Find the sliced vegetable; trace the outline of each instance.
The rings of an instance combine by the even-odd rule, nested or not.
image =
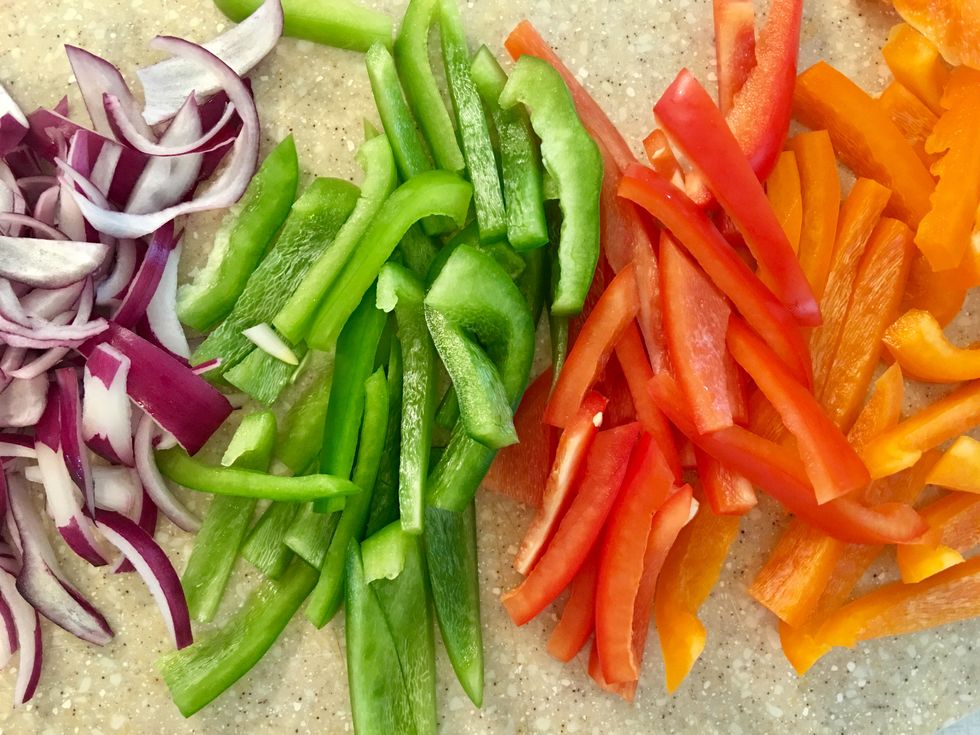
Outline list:
[[[978,481],[980,466],[980,442],[967,435],[959,436],[933,467],[928,478],[928,483],[955,490],[971,493],[980,493],[980,485]]]
[[[950,74],[949,70],[935,46],[920,33],[908,25],[901,23],[891,29],[887,41],[882,49],[882,56],[896,80],[910,90],[937,115],[942,114],[942,95]]]
[[[780,154],[775,167],[765,183],[767,197],[793,251],[798,254],[803,225],[802,192],[799,168],[794,151],[788,150]]]
[[[728,115],[733,105],[735,96],[744,85],[756,62],[755,48],[756,44],[754,23],[755,19],[754,4],[749,0],[714,0],[713,6],[716,58],[716,69],[718,84],[718,106],[723,115]]]
[[[240,550],[241,556],[258,569],[269,579],[276,580],[281,577],[289,565],[293,553],[284,543],[285,537],[300,508],[300,503],[282,502],[272,502],[263,513],[244,541]]]
[[[584,647],[595,630],[597,582],[600,550],[602,545],[600,540],[596,545],[570,585],[570,593],[557,624],[548,640],[547,649],[549,654],[566,663],[572,660]]]

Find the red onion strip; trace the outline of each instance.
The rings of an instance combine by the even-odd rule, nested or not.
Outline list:
[[[200,527],[200,520],[184,506],[182,502],[173,494],[157,468],[154,456],[154,445],[153,440],[157,431],[157,426],[150,414],[144,414],[139,423],[134,442],[135,465],[144,488],[160,511],[176,525],[183,530],[195,533]]]
[[[14,705],[24,704],[32,698],[36,690],[40,677],[42,662],[42,642],[40,620],[38,613],[22,596],[16,586],[15,578],[7,571],[0,571],[0,593],[8,606],[17,637],[17,648],[19,652],[18,674],[14,686]]]
[[[130,400],[127,394],[127,381],[131,365],[129,358],[108,344],[101,344],[94,349],[85,366],[82,423],[83,436],[87,445],[98,454],[111,462],[132,467],[134,463]]]

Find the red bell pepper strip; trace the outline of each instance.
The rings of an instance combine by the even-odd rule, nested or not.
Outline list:
[[[599,535],[623,482],[630,456],[638,438],[640,429],[639,424],[631,424],[598,433],[590,450],[578,491],[546,551],[530,573],[518,587],[504,594],[501,600],[515,624],[524,625],[545,609],[572,580],[584,562]]]
[[[559,439],[552,468],[547,478],[540,508],[520,545],[514,564],[515,569],[525,576],[529,574],[543,553],[571,502],[576,483],[595,436],[604,419],[603,415],[608,399],[591,390],[585,397],[577,413]]]
[[[761,334],[765,334],[780,358],[800,381],[810,384],[810,364],[809,351],[793,316],[786,308],[750,270],[715,227],[708,217],[682,192],[647,168],[635,164],[628,170],[619,188],[620,196],[635,202],[659,220],[697,261],[721,292],[725,294],[748,322]]]
[[[603,673],[598,647],[594,638],[593,641],[588,661],[588,674],[596,683],[601,688],[605,691],[616,694],[626,701],[632,703],[635,697],[637,685],[637,681],[633,681],[624,683],[613,683],[606,680]]]
[[[681,463],[673,434],[667,421],[650,397],[646,385],[656,371],[652,369],[648,361],[640,334],[635,324],[631,324],[626,329],[616,346],[616,357],[626,378],[638,418],[645,432],[653,436],[675,477],[681,477]]]
[[[809,283],[767,198],[761,182],[740,149],[724,118],[706,91],[689,71],[684,68],[654,106],[655,115],[682,153],[702,176],[706,184],[733,221],[756,259],[762,277],[802,325],[814,326],[820,323],[820,312]]]
[[[811,393],[798,383],[780,364],[778,359],[768,346],[739,319],[734,318],[729,322],[728,345],[734,358],[746,371],[777,410],[785,426],[795,437],[818,503],[822,504],[864,487],[870,482],[870,476],[862,461],[840,430],[826,415]]]
[[[547,649],[552,656],[566,663],[570,661],[582,650],[594,630],[596,611],[596,588],[598,576],[598,560],[601,544],[601,540],[593,550],[572,583],[569,597],[565,604],[559,621],[548,640]]]
[[[622,369],[617,359],[611,358],[607,363],[600,378],[594,389],[609,399],[603,414],[603,423],[606,428],[610,428],[637,421],[637,416],[628,384]]]
[[[639,602],[637,597],[644,570],[644,556],[654,517],[674,486],[675,478],[658,447],[649,435],[643,434],[636,445],[620,496],[609,517],[605,544],[600,557],[596,602],[596,637],[605,678],[613,683],[638,680],[640,666],[632,643],[635,633],[633,628],[634,612]]]
[[[656,373],[667,368],[667,349],[665,340],[661,282],[658,261],[648,233],[644,233],[644,237],[637,239],[633,255],[633,262],[636,272],[638,303],[639,301],[638,321],[651,366]],[[639,217],[635,205],[617,197],[618,202],[628,206],[634,217]]]
[[[654,171],[677,186],[683,188],[684,184],[684,173],[674,154],[666,134],[661,129],[654,129],[643,141],[644,150],[650,165]]]
[[[653,400],[678,429],[694,443],[731,470],[744,476],[755,486],[766,492],[791,512],[813,526],[836,538],[853,543],[914,543],[927,531],[927,526],[916,511],[904,503],[885,503],[872,507],[866,507],[853,498],[840,498],[821,505],[817,505],[811,485],[799,459],[791,450],[755,435],[741,427],[735,426],[707,435],[698,434],[682,395],[672,377],[667,374],[653,376],[648,385]]]
[[[553,391],[544,415],[545,423],[562,428],[566,427],[575,415],[587,391],[594,384],[609,358],[621,334],[634,319],[637,313],[635,272],[633,266],[627,266],[614,278],[585,322],[566,360]]]
[[[713,7],[718,95],[718,106],[723,115],[728,115],[733,105],[735,96],[744,85],[750,73],[756,65],[755,16],[753,0],[714,0]]]
[[[665,331],[673,372],[690,405],[699,433],[707,433],[733,425],[732,409],[729,399],[729,378],[725,363],[725,337],[731,312],[727,302],[701,270],[689,260],[669,234],[663,233],[660,244],[660,264],[664,301]]]
[[[758,501],[753,486],[745,477],[733,472],[702,450],[695,448],[696,467],[705,497],[713,513],[724,516],[730,515],[737,516],[743,515],[757,505]]]

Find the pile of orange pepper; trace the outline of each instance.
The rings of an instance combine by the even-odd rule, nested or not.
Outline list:
[[[514,564],[525,580],[501,599],[516,624],[522,625],[568,594],[547,650],[566,662],[588,647],[588,672],[602,688],[631,700],[636,692],[650,622],[655,619],[669,692],[681,685],[706,646],[708,633],[697,614],[717,581],[743,516],[764,492],[781,503],[790,519],[748,591],[777,617],[785,658],[801,675],[833,647],[924,629],[980,614],[980,559],[967,557],[980,542],[980,443],[966,435],[980,424],[980,347],[952,345],[943,332],[980,276],[980,70],[948,64],[932,42],[907,24],[894,28],[883,51],[894,78],[876,99],[824,61],[796,75],[802,2],[774,0],[757,39],[752,0],[714,0],[719,93],[716,103],[690,73],[683,69],[654,107],[659,126],[643,142],[649,165],[641,164],[611,122],[527,21],[506,40],[510,54],[543,57],[562,74],[586,126],[604,154],[603,261],[562,371],[541,377],[529,390],[515,421],[522,444],[499,453],[488,484],[539,508]],[[906,379],[961,385],[911,415],[903,416]],[[895,581],[855,597],[858,584],[888,546],[895,547]],[[855,181],[843,195],[838,162],[854,173]],[[791,115],[810,130],[787,138]]]

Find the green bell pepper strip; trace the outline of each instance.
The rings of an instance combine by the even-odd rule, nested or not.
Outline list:
[[[256,347],[247,354],[244,359],[225,373],[224,378],[228,383],[254,399],[268,406],[274,403],[285,388],[293,379],[299,366],[289,364]],[[293,350],[297,357],[301,359],[305,354],[305,346],[297,345]]]
[[[192,645],[159,658],[156,665],[170,691],[173,700],[183,716],[189,717],[210,703],[249,671],[267,652],[312,590],[318,575],[317,571],[300,560],[294,560],[279,581],[268,579],[261,582],[245,603],[228,622],[211,634],[198,638]]]
[[[284,501],[306,501],[329,497],[354,495],[361,490],[345,478],[324,474],[295,477],[279,477],[254,471],[208,465],[192,457],[180,446],[155,452],[158,469],[165,477],[182,486],[202,492],[239,497],[261,498]]]
[[[356,541],[352,541],[346,553],[345,630],[348,680],[355,734],[360,735],[413,735],[416,731],[405,682],[400,669],[393,670],[392,663],[397,660],[397,647],[377,596],[365,579],[360,547]]]
[[[407,267],[420,278],[424,278],[434,260],[440,251],[435,245],[430,237],[426,235],[419,226],[415,225],[408,229],[399,244],[398,249],[402,256]]]
[[[320,351],[311,351],[307,355],[303,369],[308,381],[286,414],[277,438],[274,459],[288,469],[290,474],[303,474],[314,460],[318,461],[323,441],[324,424],[326,419],[333,367],[332,357]]]
[[[478,93],[470,74],[470,57],[465,32],[456,0],[440,0],[440,34],[446,75],[469,178],[473,185],[473,197],[481,242],[494,242],[507,236],[507,217],[498,169],[485,112]]]
[[[308,335],[319,306],[353,255],[364,235],[397,185],[396,166],[387,136],[379,135],[364,142],[357,151],[356,157],[364,173],[360,196],[349,217],[337,233],[332,246],[322,251],[272,320],[272,324],[286,339],[295,344]],[[330,343],[320,349],[329,350],[334,346]]]
[[[243,330],[272,319],[303,279],[313,262],[321,252],[329,247],[353,209],[358,198],[358,189],[348,182],[337,179],[316,179],[294,204],[275,244],[249,278],[247,285],[228,317],[211,333],[192,355],[191,362],[196,364],[221,357],[221,365],[205,374],[209,380],[217,379],[247,356],[254,346],[243,334]]]
[[[460,416],[460,410],[458,396],[455,390],[454,386],[450,385],[443,396],[436,413],[436,424],[441,427],[448,430],[452,430],[458,421]]]
[[[549,327],[553,373],[552,378],[552,388],[556,384],[564,365],[568,353],[569,337],[569,318],[549,315]]]
[[[465,161],[457,141],[456,132],[431,67],[428,42],[430,29],[434,21],[438,0],[410,0],[394,43],[394,55],[400,77],[410,104],[420,125],[439,168],[452,172],[461,172],[465,167]]]
[[[484,685],[484,659],[482,633],[480,618],[480,588],[477,561],[475,506],[472,502],[460,512],[446,511],[434,508],[427,508],[424,538],[429,577],[436,615],[444,644],[456,675],[465,692],[477,707],[482,706]]]
[[[414,543],[415,536],[404,532],[399,523],[393,522],[366,538],[361,543],[365,579],[369,584],[380,579],[394,579],[404,570],[410,544]]]
[[[383,208],[384,216],[378,216],[361,239],[357,249],[358,257],[347,262],[321,303],[317,317],[307,339],[309,345],[318,349],[330,349],[342,328],[402,238],[411,226],[425,217],[437,214],[448,216],[460,225],[465,221],[472,193],[470,184],[454,174],[442,170],[423,173],[402,184],[388,199]]]
[[[177,314],[182,323],[199,331],[207,331],[229,314],[245,287],[249,277],[262,258],[285,220],[296,197],[299,174],[297,154],[292,135],[285,138],[266,158],[253,177],[241,199],[226,214],[213,240],[206,264],[193,277],[191,281],[178,289]]]
[[[540,139],[544,165],[558,183],[560,205],[564,216],[557,252],[558,276],[552,306],[553,313],[558,316],[572,316],[581,311],[590,287],[598,260],[600,227],[599,206],[603,175],[603,163],[598,147],[586,131],[578,117],[572,98],[560,75],[550,64],[535,57],[523,56],[517,63],[498,101],[503,109],[511,109],[521,102],[529,109],[532,126]]]
[[[395,643],[397,658],[405,686],[417,733],[437,733],[435,644],[429,587],[421,539],[403,532],[398,524],[392,524],[392,534],[384,529],[372,539],[381,543],[363,543],[362,554],[365,569],[382,566],[391,556],[401,555],[402,564],[396,575],[381,576],[369,582],[378,599]],[[371,557],[376,555],[382,557],[381,563],[374,562]],[[390,552],[385,546],[395,547]]]
[[[284,20],[283,36],[307,40],[333,47],[365,52],[376,42],[390,47],[392,43],[393,24],[390,16],[380,11],[368,8],[350,0],[282,0]],[[215,4],[221,12],[234,21],[239,22],[254,12],[263,0],[215,0]]]
[[[302,507],[287,531],[283,541],[288,548],[305,561],[318,569],[321,567],[340,519],[340,514],[335,512],[325,513],[316,512],[312,507],[311,503]]]
[[[529,119],[525,111],[517,106],[506,111],[499,106],[499,99],[507,81],[507,75],[487,46],[482,46],[474,57],[470,70],[473,81],[484,105],[493,120],[498,136],[504,198],[506,205],[508,242],[518,251],[541,247],[548,242],[547,224],[544,210],[543,173],[539,146]]]
[[[377,305],[386,312],[394,311],[398,327],[398,337],[402,352],[402,409],[400,419],[401,442],[399,466],[399,504],[402,529],[407,532],[417,534],[422,532],[424,517],[425,484],[428,470],[435,405],[436,352],[426,324],[423,308],[424,292],[421,282],[408,270],[396,264],[387,263],[379,274]]]
[[[528,305],[532,318],[533,323],[537,325],[544,307],[549,289],[548,288],[549,260],[547,251],[543,248],[538,248],[533,250],[524,251],[519,254],[525,265],[523,272],[516,278],[516,282]]]
[[[293,552],[285,545],[284,538],[300,507],[299,503],[273,502],[266,509],[250,532],[241,548],[241,556],[270,579],[279,579],[286,570],[293,556]]]
[[[201,622],[208,622],[214,617],[222,598],[241,545],[247,533],[254,514],[256,499],[215,495],[195,539],[194,546],[181,580],[191,617]],[[264,411],[250,414],[243,419],[232,439],[222,460],[224,465],[265,472],[271,458],[276,436],[276,420],[271,412]]]
[[[399,518],[399,472],[401,435],[400,424],[402,411],[403,377],[403,367],[402,352],[398,338],[392,340],[387,369],[387,384],[389,400],[389,410],[384,447],[379,463],[379,468],[365,530],[365,536],[369,536]]]
[[[464,244],[469,245],[490,256],[515,280],[522,274],[526,266],[524,259],[505,241],[499,241],[491,243],[480,243],[477,225],[475,221],[470,223],[453,236],[437,253],[433,259],[426,273],[426,285],[431,285],[454,250],[460,245]]]
[[[351,540],[361,540],[364,534],[387,431],[389,404],[386,380],[383,370],[379,368],[364,384],[364,413],[361,428],[356,467],[352,479],[364,491],[349,499],[343,511],[322,565],[320,579],[309,600],[305,612],[307,619],[315,626],[320,628],[335,615],[341,604],[343,598],[346,549]]]
[[[374,368],[379,342],[386,323],[386,315],[375,306],[375,289],[372,284],[343,328],[337,341],[333,378],[324,429],[324,439],[320,460],[320,470],[327,474],[349,478],[353,469],[365,400],[364,385]],[[327,512],[327,507],[323,503],[313,505],[318,512]]]

